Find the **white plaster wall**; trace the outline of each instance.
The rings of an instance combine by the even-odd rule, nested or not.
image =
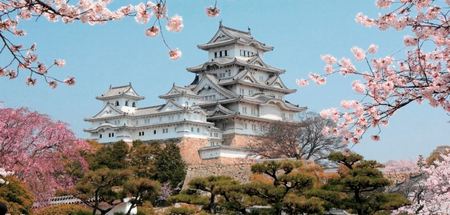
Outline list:
[[[242,103],[239,103],[239,113],[240,111],[241,115],[252,116],[258,117],[260,111],[258,105]]]
[[[269,104],[265,104],[260,106],[260,117],[263,118],[274,120],[282,120],[281,111],[276,105]]]
[[[233,46],[230,45],[230,46],[223,47],[211,49],[208,52],[208,59],[210,60],[215,58],[215,57],[214,53],[217,52],[218,59],[219,57],[219,53],[221,50],[224,58],[225,56],[224,55],[224,51],[227,50],[227,54],[229,55],[225,57],[232,57],[234,56],[233,50]]]
[[[203,159],[211,159],[220,157],[231,158],[246,158],[248,154],[247,152],[238,150],[226,149],[222,148],[218,148],[218,149],[205,150],[200,152],[200,157]]]
[[[131,203],[126,202],[122,202],[124,203],[121,203],[116,206],[111,210],[107,213],[105,214],[108,215],[114,215],[116,213],[122,213],[126,214],[131,206]],[[137,207],[134,207],[131,211],[130,215],[131,214],[133,215],[137,214]]]

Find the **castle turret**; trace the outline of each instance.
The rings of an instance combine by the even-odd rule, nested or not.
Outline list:
[[[130,82],[128,85],[119,86],[115,87],[110,86],[108,90],[106,92],[101,95],[96,97],[97,100],[99,100],[103,101],[105,105],[110,104],[116,108],[122,111],[126,112],[130,112],[137,108],[138,106],[138,101],[143,100],[145,97],[139,95],[134,89],[131,84]]]

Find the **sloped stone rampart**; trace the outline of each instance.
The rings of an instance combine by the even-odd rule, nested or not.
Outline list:
[[[252,160],[236,159],[230,159],[223,158],[215,160],[208,160],[200,164],[193,165],[189,165],[187,169],[187,173],[183,187],[186,188],[189,181],[196,177],[219,176],[227,176],[231,177],[240,182],[245,183],[249,181],[251,174],[251,166],[256,162]]]

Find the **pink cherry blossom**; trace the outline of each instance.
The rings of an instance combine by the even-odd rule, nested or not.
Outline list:
[[[55,89],[57,86],[57,82],[55,81],[49,81],[48,84],[50,88]]]
[[[307,80],[303,79],[300,79],[296,81],[297,85],[301,87],[303,87],[309,85],[309,82]]]
[[[380,136],[378,135],[372,135],[371,138],[373,141],[379,141],[380,140]]]
[[[147,8],[145,4],[143,3],[139,3],[135,8],[136,12],[136,16],[135,17],[136,22],[143,24],[147,23],[150,19],[151,14],[147,11]]]
[[[38,66],[38,72],[42,74],[45,74],[47,71],[47,66],[46,68],[45,64],[39,63]]]
[[[309,76],[311,80],[313,80],[317,85],[321,85],[326,84],[326,80],[325,77],[320,76],[320,75],[315,73],[311,73]]]
[[[180,32],[183,28],[184,27],[183,22],[182,16],[176,15],[169,19],[167,24],[166,27],[168,31],[176,32]]]
[[[339,65],[341,66],[340,70],[341,74],[345,75],[351,73],[355,72],[356,71],[356,67],[352,64],[351,60],[347,58],[341,58],[339,61]]]
[[[323,110],[319,113],[322,118],[327,119],[331,119],[335,122],[337,122],[340,116],[340,114],[337,110],[336,108],[328,108],[330,109],[325,109]]]
[[[359,80],[356,80],[352,82],[352,89],[358,93],[362,94],[365,93],[365,86],[362,84],[361,84]]]
[[[392,4],[392,0],[377,0],[376,2],[376,6],[380,8],[387,8]]]
[[[321,58],[327,65],[331,65],[336,63],[337,61],[337,60],[334,56],[327,54],[326,55],[322,55]]]
[[[8,63],[3,62],[4,65],[0,65],[0,75],[14,80],[18,74],[28,73],[30,77],[42,78],[50,87],[54,88],[57,83],[66,83],[70,85],[74,83],[74,79],[62,80],[52,75],[48,74],[50,69],[57,67],[61,67],[65,65],[65,60],[56,60],[51,63],[40,62],[34,42],[28,49],[25,45],[16,42],[24,41],[17,38],[26,35],[26,31],[20,28],[19,23],[25,20],[29,20],[33,17],[44,17],[50,22],[55,22],[70,23],[79,22],[83,24],[96,25],[121,19],[134,16],[136,22],[143,24],[148,23],[153,14],[155,17],[154,27],[144,32],[148,36],[156,36],[159,32],[161,26],[165,25],[169,31],[180,32],[183,27],[182,17],[176,15],[168,19],[167,12],[167,5],[165,1],[160,1],[156,4],[150,1],[137,3],[136,5],[117,5],[111,6],[112,0],[80,0],[76,2],[60,0],[31,1],[17,0],[5,0],[0,3],[0,32],[3,49],[0,50],[1,59],[13,59]],[[164,40],[164,44],[170,50],[167,40]],[[26,83],[32,85],[35,81],[28,80]]]
[[[359,107],[358,104],[359,106],[359,102],[358,102],[355,100],[342,100],[341,102],[341,106],[345,109],[355,109]]]
[[[363,25],[367,27],[371,27],[375,25],[376,24],[375,20],[369,18],[365,15],[362,13],[358,13],[355,18],[355,21],[358,23]]]
[[[153,12],[158,19],[159,19],[167,17],[167,9],[166,5],[162,4],[157,4],[152,7]]]
[[[411,204],[398,209],[393,214],[450,214],[450,156],[447,150],[440,155],[440,159],[431,164],[427,164],[420,160],[418,161],[419,165],[399,165],[400,167],[407,166],[405,167],[413,170],[409,171],[413,173],[410,178],[412,179],[417,178],[415,183],[410,186],[406,195],[410,198]],[[388,166],[389,170],[398,168]]]
[[[6,108],[0,108],[0,149],[0,163],[2,167],[14,172],[15,175],[24,181],[35,194],[39,200],[49,196],[58,189],[67,189],[74,185],[75,181],[65,170],[65,164],[64,159],[79,161],[83,168],[87,168],[87,163],[80,153],[83,150],[89,150],[88,144],[75,138],[74,134],[68,129],[66,124],[52,120],[47,116],[22,108],[18,109]]]
[[[170,59],[175,60],[179,59],[182,55],[182,52],[178,49],[173,49],[175,50],[171,50],[170,49],[169,54]]]
[[[34,86],[36,83],[36,79],[34,78],[28,77],[26,81],[26,84],[29,86]]]
[[[154,26],[151,27],[146,30],[146,35],[150,37],[154,37],[158,35],[160,30],[159,29],[158,27]]]
[[[70,77],[66,79],[65,78],[64,83],[65,83],[70,86],[74,85],[75,83],[75,78],[74,77]]]
[[[220,13],[220,9],[216,7],[210,6],[211,7],[207,7],[206,10],[206,14],[210,17],[217,17]]]
[[[368,48],[367,52],[371,54],[375,54],[378,50],[378,46],[374,44],[371,44]]]
[[[328,64],[324,66],[324,71],[328,74],[329,74],[333,73],[334,69],[333,71],[333,66]]]
[[[64,59],[56,59],[54,63],[56,66],[60,67],[64,67],[66,62],[65,61]]]
[[[407,46],[416,46],[418,42],[416,38],[409,36],[405,36],[404,39],[404,44]]]
[[[403,48],[391,48],[389,55],[368,59],[366,54],[375,54],[378,50],[378,46],[371,44],[365,53],[361,48],[353,47],[351,50],[355,58],[361,62],[365,57],[367,60],[365,69],[361,69],[352,64],[350,59],[343,57],[337,62],[333,56],[327,55],[320,56],[325,63],[324,74],[317,74],[309,78],[316,82],[318,77],[337,74],[345,75],[357,80],[352,82],[352,87],[355,92],[365,95],[360,102],[349,102],[353,100],[343,100],[341,104],[343,112],[330,108],[321,112],[321,116],[329,118],[338,117],[333,119],[339,126],[331,133],[342,135],[343,141],[356,143],[367,130],[371,127],[387,126],[391,118],[400,110],[409,105],[426,101],[430,107],[440,107],[449,114],[450,110],[450,84],[449,44],[450,30],[445,20],[449,20],[449,7],[445,7],[442,2],[427,0],[402,0],[394,7],[393,0],[377,0],[376,5],[383,9],[384,14],[379,14],[378,18],[370,18],[362,13],[356,15],[355,21],[367,27],[376,27],[381,30],[393,29],[404,33]],[[373,139],[378,140],[380,135],[373,135]]]
[[[364,50],[358,47],[353,47],[352,49],[351,47],[351,52],[352,52],[356,60],[361,61],[365,59],[365,54]]]

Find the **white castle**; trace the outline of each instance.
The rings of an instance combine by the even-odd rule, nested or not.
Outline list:
[[[279,76],[286,70],[273,67],[263,61],[263,54],[274,49],[252,37],[250,31],[242,31],[223,26],[220,22],[219,28],[210,41],[205,44],[198,45],[198,48],[208,52],[208,59],[205,63],[186,69],[196,75],[192,83],[184,87],[174,85],[167,93],[158,97],[164,100],[163,104],[147,107],[139,107],[139,101],[145,98],[137,93],[130,84],[124,86],[110,87],[105,93],[95,98],[103,102],[104,108],[93,116],[84,120],[91,122],[91,128],[84,130],[90,133],[90,138],[102,143],[108,143],[122,140],[126,141],[139,140],[145,141],[154,140],[164,140],[178,138],[193,138],[206,140],[205,144],[196,148],[201,159],[210,159],[223,157],[238,158],[247,156],[245,149],[246,144],[244,140],[261,134],[267,124],[276,120],[295,122],[299,120],[299,113],[307,109],[293,104],[284,99],[285,95],[293,93],[297,90],[287,88]]]

